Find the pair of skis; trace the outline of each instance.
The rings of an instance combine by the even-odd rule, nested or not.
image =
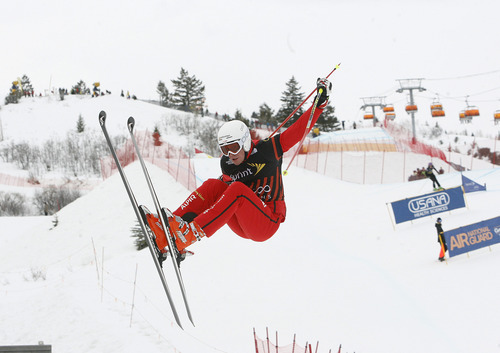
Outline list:
[[[145,217],[141,214],[143,212],[137,202],[112,144],[105,125],[106,119],[106,114],[104,110],[99,113],[99,122],[125,187],[142,230],[145,236],[147,244],[154,261],[157,270],[169,302],[172,312],[179,327],[183,328],[181,323],[166,280],[158,254],[158,250],[148,232],[145,222]],[[184,302],[187,314],[192,324],[194,325],[185,290],[179,266],[175,252],[176,248],[171,233],[168,223],[168,218],[165,209],[161,207],[145,164],[134,136],[135,119],[131,116],[126,123],[139,160],[159,217],[166,234],[169,250],[171,254],[172,262]]]

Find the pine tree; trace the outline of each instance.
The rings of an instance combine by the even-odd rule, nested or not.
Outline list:
[[[80,80],[76,85],[72,87],[71,92],[71,94],[89,94],[91,89],[87,88],[86,83],[82,80]]]
[[[286,83],[287,89],[283,92],[281,99],[282,105],[274,118],[277,122],[281,122],[285,120],[300,104],[304,99],[304,93],[300,92],[301,88],[298,85],[298,83],[293,75],[292,78]],[[290,119],[285,125],[287,127],[291,125],[295,121],[302,115],[303,111],[302,106]]]
[[[242,111],[239,109],[237,109],[234,115],[234,119],[237,120],[239,120],[243,122],[250,128],[252,128],[253,127],[250,122],[250,120],[244,117]]]
[[[180,75],[176,80],[171,80],[171,81],[175,88],[175,90],[171,97],[172,104],[181,110],[192,112],[196,112],[203,108],[205,86],[203,85],[202,81],[198,80],[195,76],[189,76],[188,71],[181,68]]]
[[[85,128],[85,123],[83,118],[81,114],[80,114],[78,119],[77,122],[77,132],[80,133],[84,132]]]
[[[321,131],[328,132],[339,130],[340,130],[340,123],[335,115],[334,116],[335,109],[332,105],[328,105],[327,106],[319,117],[316,123],[316,125]]]
[[[136,221],[136,224],[131,228],[132,236],[132,237],[136,238],[134,242],[135,245],[137,250],[141,250],[147,247],[147,241],[145,237],[141,227],[138,221]]]
[[[170,102],[169,101],[170,99],[169,92],[164,82],[160,81],[159,82],[157,86],[157,93],[159,94],[160,98],[160,105],[165,107],[169,106]]]
[[[28,76],[27,75],[23,75],[21,79],[21,86],[23,91],[25,95],[31,95],[32,90],[33,92],[33,87]]]
[[[239,109],[237,109],[234,115],[234,119],[243,121],[247,120],[249,120],[244,118],[241,110]]]
[[[257,119],[260,123],[265,125],[267,124],[271,124],[273,125],[277,123],[277,121],[274,116],[274,112],[272,108],[271,108],[265,103],[264,103],[259,106],[259,112],[257,113],[254,112],[252,115],[253,118]]]

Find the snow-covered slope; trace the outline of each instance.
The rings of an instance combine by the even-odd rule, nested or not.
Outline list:
[[[102,138],[98,122],[98,115],[101,110],[106,111],[108,116],[106,125],[110,134],[115,135],[128,135],[126,124],[128,117],[133,116],[138,123],[137,129],[144,130],[148,129],[152,131],[156,125],[161,128],[164,117],[186,116],[186,113],[169,109],[145,102],[128,99],[115,95],[110,95],[93,98],[86,96],[67,95],[62,102],[58,96],[50,96],[27,98],[23,98],[19,104],[10,104],[2,107],[2,118],[3,136],[5,140],[16,142],[26,141],[32,143],[43,142],[50,138],[64,138],[69,131],[75,131],[78,119],[81,115],[87,130],[96,132],[96,138]]]
[[[182,264],[183,275],[196,326],[192,327],[185,315],[181,315],[185,331],[176,326],[148,250],[135,251],[130,229],[135,223],[135,216],[119,176],[115,174],[58,213],[56,226],[56,217],[0,217],[0,345],[36,344],[40,341],[53,345],[53,352],[212,352],[249,353],[254,351],[253,327],[262,338],[268,326],[274,342],[274,331],[278,330],[280,346],[291,343],[295,333],[299,344],[320,341],[319,352],[333,351],[342,343],[343,352],[440,352],[499,352],[500,284],[496,270],[500,266],[499,245],[452,258],[444,264],[437,261],[439,251],[433,219],[429,218],[393,227],[387,206],[388,202],[429,192],[432,186],[429,180],[379,185],[358,185],[315,174],[292,166],[285,182],[288,217],[275,236],[265,243],[255,243],[238,237],[226,227],[191,248],[196,253]],[[466,194],[468,208],[441,214],[445,230],[498,216],[500,205],[500,172],[498,168],[466,172],[467,177],[487,186],[487,191]],[[163,206],[176,208],[189,193],[164,171],[147,164]],[[124,169],[139,201],[153,208],[139,164],[135,163]],[[218,159],[200,159],[194,161],[203,178],[217,173]],[[439,176],[440,183],[446,187],[461,185],[459,172]],[[180,310],[182,306],[179,292],[171,285]],[[97,124],[98,110],[89,125]],[[122,108],[112,106],[107,109],[113,113]],[[132,113],[123,113],[121,124]]]
[[[237,237],[226,227],[211,238],[193,246],[196,255],[183,262],[182,269],[196,325],[192,328],[184,316],[186,332],[177,328],[168,309],[166,299],[147,250],[134,251],[130,229],[134,224],[134,215],[118,175],[114,175],[91,192],[60,211],[57,228],[52,225],[54,217],[0,218],[2,233],[0,240],[2,311],[0,342],[7,344],[35,343],[41,340],[54,345],[54,352],[148,351],[195,352],[204,351],[253,352],[252,327],[262,336],[266,326],[279,331],[282,343],[290,343],[294,332],[301,341],[319,341],[324,349],[342,344],[346,351],[367,352],[493,352],[498,348],[499,306],[500,284],[494,271],[500,264],[497,247],[454,258],[447,263],[437,262],[438,247],[432,218],[393,228],[384,203],[414,194],[428,181],[382,186],[361,186],[344,183],[298,169],[292,169],[286,181],[289,210],[287,220],[272,239],[264,243],[254,243]],[[478,173],[472,177],[487,183],[489,191],[467,195],[469,208],[442,215],[446,230],[495,216],[500,206],[500,170]],[[166,206],[175,207],[189,193],[162,171],[149,166],[159,196]],[[139,199],[152,206],[139,166],[137,162],[125,169]],[[136,268],[138,272],[135,299],[133,303],[134,283]],[[450,183],[458,181],[459,175],[449,175]],[[47,278],[35,281],[37,273]]]

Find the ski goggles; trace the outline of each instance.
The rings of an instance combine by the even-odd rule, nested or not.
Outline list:
[[[236,154],[240,152],[242,148],[242,145],[238,142],[233,142],[223,145],[219,145],[219,147],[224,156],[226,156],[228,157],[230,153],[235,155]]]

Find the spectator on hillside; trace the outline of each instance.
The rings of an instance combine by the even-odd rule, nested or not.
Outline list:
[[[409,174],[408,181],[411,181],[416,180],[416,176],[415,171],[410,175]]]
[[[318,127],[315,127],[312,131],[312,137],[315,138],[319,136],[320,135],[320,131]]]
[[[100,84],[99,82],[95,82],[93,85],[93,90],[92,97],[98,97],[100,94],[100,87],[99,89]]]

